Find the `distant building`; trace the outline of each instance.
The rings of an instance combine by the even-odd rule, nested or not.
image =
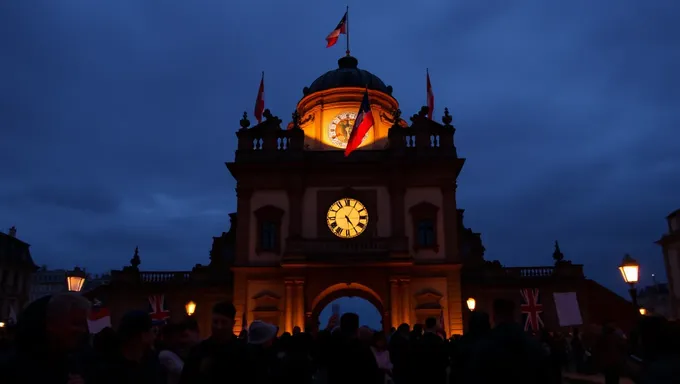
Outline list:
[[[662,247],[665,266],[668,280],[669,300],[669,319],[680,319],[680,208],[667,216],[668,230],[657,243]]]
[[[66,271],[62,269],[49,270],[46,266],[42,266],[33,276],[32,285],[30,291],[30,300],[31,302],[45,296],[67,291]]]
[[[669,288],[667,283],[657,283],[640,289],[638,295],[638,302],[640,306],[648,311],[648,314],[659,315],[670,318],[672,315],[670,304],[670,295]]]
[[[0,321],[7,322],[15,321],[17,315],[29,300],[29,293],[31,282],[31,276],[37,268],[31,256],[29,249],[30,245],[17,238],[17,231],[15,227],[11,227],[7,234],[0,232]]]

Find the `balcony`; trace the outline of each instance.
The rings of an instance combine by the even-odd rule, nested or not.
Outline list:
[[[289,238],[286,243],[286,253],[284,258],[291,261],[295,260],[318,261],[334,261],[338,260],[373,261],[388,259],[392,255],[398,255],[400,256],[408,254],[408,241],[406,237],[400,238],[382,238],[352,239],[344,240],[332,238],[326,239],[293,239]]]

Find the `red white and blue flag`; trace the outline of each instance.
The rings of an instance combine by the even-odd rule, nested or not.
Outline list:
[[[350,153],[359,147],[367,133],[374,126],[374,121],[368,95],[368,91],[366,90],[359,110],[356,117],[345,151],[345,157],[349,156]]]
[[[525,317],[524,326],[525,331],[531,330],[536,331],[540,330],[544,325],[541,315],[543,311],[543,306],[540,302],[539,289],[520,289],[520,293],[522,298],[522,302],[520,306],[521,314]]]
[[[165,309],[165,300],[164,295],[153,295],[148,297],[150,309],[150,315],[154,323],[161,323],[165,321],[170,318],[170,311]]]
[[[346,12],[336,27],[326,38],[327,44],[327,48],[334,46],[337,42],[341,34],[347,34],[347,20],[348,12]]]
[[[110,310],[99,300],[95,298],[89,315],[88,322],[88,326],[90,334],[96,334],[102,331],[104,328],[111,327],[111,323]]]

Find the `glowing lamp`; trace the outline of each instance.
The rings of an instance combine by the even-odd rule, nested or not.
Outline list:
[[[474,311],[476,307],[476,300],[473,298],[468,298],[466,302],[467,306],[470,311]]]
[[[631,285],[635,285],[638,281],[639,275],[639,263],[635,260],[628,254],[626,254],[623,259],[621,266],[619,266],[619,270],[625,282]]]
[[[192,316],[195,312],[196,308],[196,304],[194,301],[190,301],[186,303],[185,308],[186,312],[188,316]]]
[[[646,309],[641,307],[640,309],[639,307],[639,313],[644,316],[645,315],[647,314],[647,310]]]
[[[80,292],[82,289],[86,279],[86,275],[85,271],[78,267],[75,267],[73,271],[69,271],[66,273],[67,285],[68,291],[73,292]]]
[[[4,322],[0,322],[0,328],[4,328],[5,327],[5,323]]]

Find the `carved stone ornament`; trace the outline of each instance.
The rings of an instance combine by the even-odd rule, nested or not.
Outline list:
[[[242,119],[240,120],[240,124],[241,130],[245,130],[246,129],[250,126],[250,122],[247,117],[247,112],[244,112],[243,115]]]
[[[273,292],[269,291],[262,291],[253,297],[255,304],[253,311],[256,312],[269,312],[278,311],[281,298]]]
[[[416,309],[439,309],[442,307],[440,302],[443,296],[434,290],[430,289],[423,291],[415,296],[416,304]]]
[[[452,117],[449,113],[449,112],[448,108],[445,108],[444,116],[442,118],[442,122],[443,122],[445,126],[450,127],[452,122]]]

